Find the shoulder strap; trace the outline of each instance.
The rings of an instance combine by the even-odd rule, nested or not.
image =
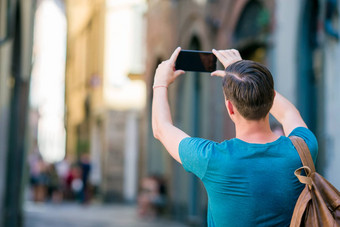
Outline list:
[[[311,170],[311,172],[315,172],[315,168],[311,154],[307,145],[303,139],[299,137],[295,136],[291,136],[289,137],[292,142],[294,146],[298,152],[303,165],[304,166],[308,166]]]

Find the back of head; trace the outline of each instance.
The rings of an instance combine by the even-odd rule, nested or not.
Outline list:
[[[242,60],[232,64],[226,68],[226,76],[224,77],[223,84],[224,93],[227,100],[231,101],[241,115],[248,120],[259,120],[265,118],[269,112],[273,104],[274,96],[275,95],[273,78],[269,70],[261,64],[250,60]]]

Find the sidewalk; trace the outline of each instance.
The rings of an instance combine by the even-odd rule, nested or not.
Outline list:
[[[85,206],[73,203],[51,204],[46,203],[40,204],[29,202],[25,202],[24,209],[24,214],[25,218],[24,223],[24,227],[138,227],[164,227],[168,226],[175,227],[185,227],[186,225],[163,219],[147,220],[140,219],[137,214],[136,205],[103,205],[97,204]]]

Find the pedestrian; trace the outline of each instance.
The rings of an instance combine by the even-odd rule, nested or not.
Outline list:
[[[140,217],[147,218],[155,218],[159,216],[166,207],[166,186],[163,177],[157,176],[156,175],[148,177],[142,179],[141,186],[141,191],[138,197],[138,213]]]
[[[223,90],[225,98],[225,105],[231,120],[235,123],[236,137],[220,143],[201,138],[193,138],[173,125],[169,107],[167,87],[179,76],[186,72],[173,69],[181,48],[177,48],[172,55],[169,60],[162,62],[158,67],[155,74],[153,90],[152,125],[155,138],[159,139],[173,158],[183,165],[184,169],[193,173],[202,180],[208,195],[208,226],[289,226],[295,203],[304,186],[294,175],[294,170],[302,166],[299,156],[288,136],[293,135],[303,138],[310,149],[314,162],[317,156],[318,146],[316,138],[306,125],[295,106],[275,90],[272,76],[269,70],[263,65],[253,61],[243,60],[237,50],[213,50],[213,52],[226,69],[222,71],[215,71],[210,75],[223,77]],[[285,136],[279,136],[271,131],[269,121],[269,112],[282,124]]]
[[[61,182],[57,172],[56,167],[54,163],[51,163],[47,165],[46,173],[47,181],[47,195],[49,200],[56,203],[61,202],[62,198],[61,189]]]
[[[81,169],[82,174],[81,178],[83,183],[83,186],[80,193],[80,199],[81,203],[85,203],[89,202],[89,184],[88,180],[90,175],[91,168],[91,164],[89,154],[87,153],[82,153],[79,161],[79,165]]]

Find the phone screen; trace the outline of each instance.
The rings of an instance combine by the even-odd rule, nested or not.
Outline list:
[[[211,52],[201,51],[185,50],[181,50],[177,58],[175,67],[177,71],[179,69],[186,71],[208,72],[212,72],[216,70],[216,65],[217,59],[215,55]]]

